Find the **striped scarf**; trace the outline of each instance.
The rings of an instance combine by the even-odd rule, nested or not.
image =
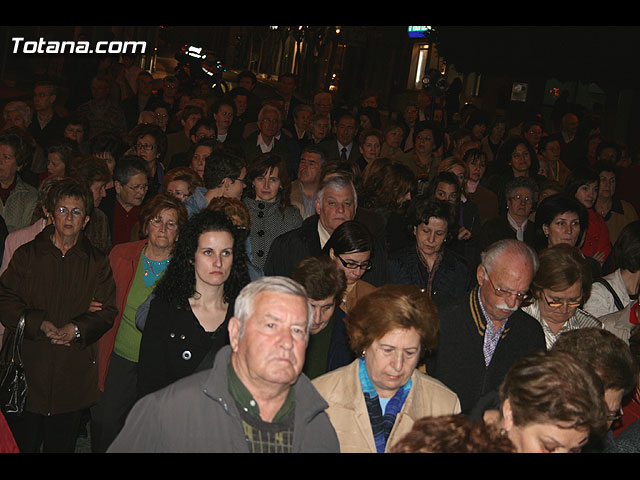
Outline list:
[[[397,414],[401,410],[410,391],[412,384],[411,377],[405,385],[398,389],[395,395],[388,402],[384,415],[383,415],[377,392],[370,380],[366,368],[364,358],[360,356],[359,363],[359,372],[360,380],[374,436],[377,453],[384,453],[387,441],[393,427]]]

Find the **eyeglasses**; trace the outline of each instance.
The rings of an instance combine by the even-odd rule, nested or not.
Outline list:
[[[345,268],[350,269],[359,269],[367,271],[371,269],[372,267],[371,263],[369,262],[368,262],[361,264],[355,262],[351,262],[343,260],[339,255],[335,255],[340,261]]]
[[[487,278],[495,294],[500,297],[508,297],[515,296],[517,301],[522,302],[530,299],[531,296],[529,291],[523,293],[519,293],[513,292],[500,288],[496,288],[489,276],[488,272],[484,266],[483,267],[484,271]]]
[[[157,228],[162,228],[163,224],[167,230],[173,230],[177,229],[177,224],[176,222],[171,220],[164,222],[161,218],[157,217],[156,217],[149,220],[150,224]]]
[[[511,197],[511,200],[522,201],[525,203],[530,203],[533,201],[532,198],[531,198],[527,196],[515,195]]]
[[[70,210],[66,207],[62,206],[55,209],[55,214],[59,216],[65,216],[69,214],[67,213],[71,213],[73,217],[80,217],[84,216],[84,212],[81,208],[75,207]]]
[[[155,145],[147,144],[135,144],[135,148],[138,150],[150,151],[156,148]]]
[[[544,293],[542,293],[542,296],[549,307],[554,308],[559,308],[566,304],[570,308],[576,308],[580,306],[582,302],[582,299],[577,300],[557,301],[558,300],[549,301]]]
[[[145,185],[133,185],[135,186],[126,185],[124,186],[135,192],[139,193],[146,192],[146,191],[149,187],[148,184],[143,184]]]

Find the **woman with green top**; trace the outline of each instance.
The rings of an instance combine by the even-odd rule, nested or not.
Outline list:
[[[145,239],[115,246],[109,256],[117,291],[117,303],[119,314],[112,329],[101,338],[99,357],[99,387],[102,392],[100,402],[91,410],[92,422],[91,426],[92,446],[93,452],[104,452],[122,427],[129,411],[136,399],[137,365],[142,333],[135,325],[135,314],[138,307],[145,301],[171,260],[173,249],[180,230],[187,223],[187,213],[182,202],[166,194],[159,194],[144,205],[140,213],[141,233]]]

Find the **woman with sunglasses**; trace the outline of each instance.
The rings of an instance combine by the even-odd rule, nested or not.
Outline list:
[[[589,297],[591,290],[592,275],[590,265],[578,248],[567,244],[557,244],[542,251],[539,256],[539,268],[531,285],[533,300],[530,305],[523,307],[524,311],[538,320],[544,330],[547,349],[551,348],[560,334],[572,330],[591,327],[602,328],[601,323],[593,316],[580,308]]]
[[[346,314],[354,307],[358,300],[375,290],[374,286],[360,278],[372,267],[371,257],[373,246],[373,239],[365,226],[355,221],[346,221],[336,228],[323,249],[323,253],[328,255],[336,264],[340,270],[344,272],[347,282],[346,290],[339,306]]]

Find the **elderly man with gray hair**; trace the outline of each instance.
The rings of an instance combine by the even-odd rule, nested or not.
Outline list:
[[[299,262],[305,258],[322,255],[322,250],[336,228],[346,221],[355,220],[361,221],[370,231],[374,238],[374,247],[371,257],[373,267],[364,274],[362,278],[375,286],[380,286],[387,282],[387,266],[385,246],[380,241],[378,236],[380,232],[370,228],[370,222],[357,215],[357,192],[352,180],[348,175],[339,173],[324,176],[319,186],[315,201],[316,215],[306,218],[301,227],[285,233],[276,238],[271,245],[264,268],[265,275],[274,275],[291,276]]]
[[[538,260],[535,252],[525,243],[515,239],[505,239],[494,243],[483,252],[476,273],[477,284],[468,295],[439,308],[440,329],[437,349],[426,359],[427,372],[444,383],[459,396],[463,413],[469,413],[481,397],[497,389],[514,362],[531,351],[546,348],[544,333],[539,322],[519,308],[530,299],[530,286],[538,267]]]
[[[201,452],[232,453],[339,452],[337,436],[325,412],[328,406],[302,371],[312,318],[309,300],[305,290],[300,284],[286,277],[264,277],[247,285],[236,298],[234,315],[229,322],[230,345],[218,352],[212,369],[197,373],[142,398],[133,408],[122,431],[109,448],[108,452]]]

